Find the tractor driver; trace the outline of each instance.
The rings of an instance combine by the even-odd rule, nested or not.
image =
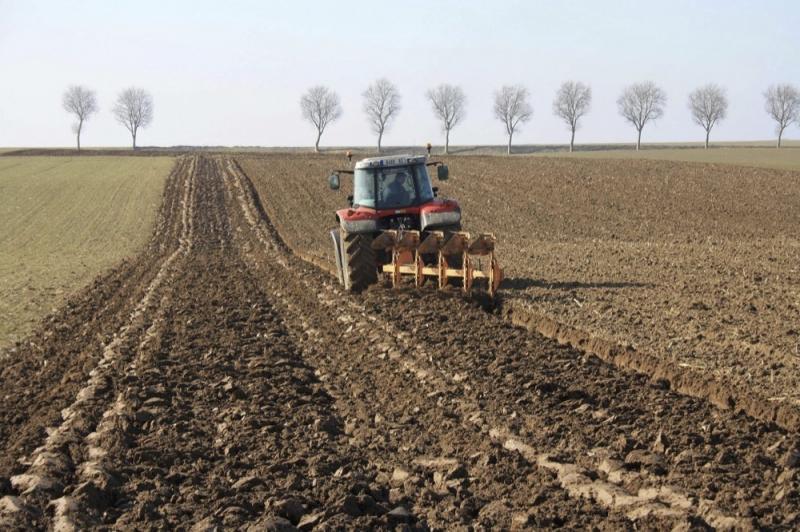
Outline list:
[[[405,172],[398,172],[395,176],[393,181],[388,185],[385,198],[385,202],[391,206],[407,206],[413,201],[413,193],[408,189],[409,177]]]

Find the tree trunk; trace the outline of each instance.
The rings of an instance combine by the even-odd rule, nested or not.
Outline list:
[[[706,151],[709,147],[709,141],[710,129],[708,130],[706,130],[705,145],[705,146]]]
[[[574,149],[574,143],[575,133],[575,129],[573,128],[571,133],[571,137],[569,149],[569,152],[572,153]]]
[[[776,146],[778,149],[781,148],[781,142],[783,129],[779,129],[777,142],[777,146]]]
[[[76,134],[77,140],[77,149],[79,155],[81,150],[80,137],[81,133],[82,123],[79,123]]]
[[[381,154],[382,150],[381,144],[382,140],[382,136],[383,132],[381,131],[378,136],[378,142],[377,144],[378,154]]]
[[[509,133],[508,143],[507,148],[507,154],[510,155],[511,153],[511,149],[512,143],[513,133]]]
[[[319,148],[319,144],[322,132],[318,132],[318,134],[316,138],[315,147],[315,153],[319,153],[320,152]]]
[[[640,128],[638,131],[638,135],[636,145],[636,151],[638,151],[640,150],[641,138],[641,134],[642,130]]]
[[[136,148],[136,132],[134,129],[134,131],[132,134],[132,143],[133,149],[135,152]]]
[[[449,130],[450,129],[446,130],[446,136],[444,153],[447,154],[449,154]]]

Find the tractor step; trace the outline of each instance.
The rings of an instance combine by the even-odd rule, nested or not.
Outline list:
[[[491,234],[480,234],[474,239],[466,232],[445,233],[441,231],[429,232],[422,241],[420,231],[406,230],[385,230],[372,241],[372,249],[388,252],[391,258],[390,262],[382,266],[381,271],[389,277],[394,287],[399,286],[403,277],[413,277],[416,286],[421,287],[426,278],[437,279],[441,290],[447,286],[450,279],[462,279],[462,291],[467,294],[472,291],[475,279],[486,279],[486,291],[490,297],[494,297],[503,278],[503,270],[499,267],[494,253],[495,237]],[[435,255],[435,260],[431,260],[431,255]]]

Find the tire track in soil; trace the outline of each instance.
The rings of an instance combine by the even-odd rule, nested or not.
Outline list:
[[[554,474],[561,485],[575,497],[591,499],[620,510],[641,523],[660,517],[687,525],[698,524],[724,529],[797,525],[800,498],[797,468],[800,455],[797,435],[735,413],[716,410],[706,402],[672,393],[660,383],[650,384],[646,378],[621,371],[594,358],[523,332],[449,296],[398,293],[393,299],[381,291],[370,291],[362,298],[366,319],[396,325],[396,329],[410,331],[407,353],[414,355],[414,361],[395,355],[406,368],[421,364],[414,371],[421,380],[436,372],[464,385],[464,395],[473,398],[485,420],[482,425],[492,438]],[[285,248],[262,210],[256,206],[268,248]],[[359,299],[335,295],[342,304]],[[232,167],[242,180],[247,180],[239,168]],[[295,270],[304,270],[303,265],[292,264]],[[248,194],[256,198],[251,185]]]
[[[117,373],[128,363],[138,338],[153,332],[157,324],[151,317],[158,291],[165,283],[176,259],[188,249],[191,229],[191,183],[185,182],[192,179],[195,159],[178,160],[165,190],[167,194],[175,194],[179,202],[171,201],[173,196],[167,196],[153,239],[148,247],[148,252],[156,252],[157,259],[145,269],[157,271],[130,305],[121,304],[122,314],[114,320],[125,319],[125,323],[111,336],[110,341],[101,343],[101,357],[88,373],[88,378],[77,391],[71,404],[60,411],[61,423],[46,429],[47,435],[42,445],[33,450],[28,458],[20,461],[28,466],[26,470],[11,477],[9,484],[15,494],[4,496],[0,501],[0,525],[11,528],[54,528],[58,530],[67,530],[72,528],[68,514],[70,498],[63,495],[85,472],[79,467],[86,454],[80,443],[98,423],[117,385]],[[147,260],[149,253],[144,253],[142,257]],[[53,518],[47,526],[48,516]]]

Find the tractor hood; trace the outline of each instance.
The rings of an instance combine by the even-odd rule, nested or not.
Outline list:
[[[336,212],[337,219],[342,229],[349,233],[359,233],[374,232],[386,229],[380,220],[399,216],[410,217],[418,220],[417,226],[419,230],[429,230],[460,225],[461,211],[458,203],[454,200],[442,199],[437,199],[420,206],[415,206],[399,209],[374,209],[366,207],[343,209]]]

